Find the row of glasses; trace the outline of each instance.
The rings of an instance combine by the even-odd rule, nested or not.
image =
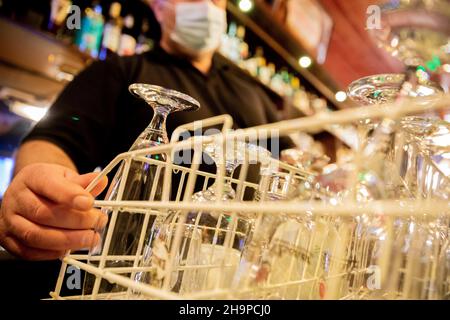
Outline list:
[[[131,276],[135,281],[161,287],[166,278],[170,277],[169,290],[182,293],[190,293],[231,283],[245,247],[255,223],[255,217],[250,215],[220,213],[216,212],[190,212],[185,215],[181,212],[173,211],[166,216],[162,214],[157,218],[133,212],[119,212],[107,209],[109,224],[103,231],[101,244],[90,250],[88,263],[110,270],[123,268],[138,267],[152,270],[139,272]],[[165,124],[168,114],[176,111],[197,109],[199,105],[195,100],[178,92],[151,85],[135,84],[130,87],[130,92],[146,101],[154,110],[153,120],[131,147],[130,152],[160,145],[168,142]],[[105,200],[160,200],[162,193],[162,179],[165,169],[139,159],[134,159],[129,163],[122,163],[109,188]],[[251,154],[261,162],[260,173],[265,176],[272,171],[270,196],[274,196],[279,193],[284,197],[295,197],[289,194],[293,189],[289,187],[295,179],[291,175],[274,174],[271,165],[271,154],[267,149],[237,141],[232,148],[226,148],[225,161],[225,177],[221,201],[233,201],[236,195],[231,183],[234,170],[245,161],[245,156]],[[95,293],[108,295],[123,292],[124,288],[118,285],[112,284],[91,275],[86,275],[83,291],[84,295]],[[218,183],[223,183],[217,180],[212,186],[193,195],[192,202],[217,202]],[[204,146],[204,151],[218,164],[221,159],[222,146],[217,143],[211,143]],[[185,226],[180,246],[172,250],[174,231],[181,223]],[[165,153],[147,157],[159,161],[165,161]],[[175,253],[173,269],[167,265],[170,253]],[[141,294],[132,292],[132,298],[140,298]],[[272,226],[279,226],[279,221]],[[170,275],[167,270],[174,270]],[[114,228],[110,228],[110,224],[114,224]],[[257,191],[254,199],[258,198]]]
[[[425,216],[421,217],[420,212],[411,212],[411,216],[397,217],[385,216],[383,212],[357,216],[359,229],[366,235],[360,239],[367,243],[367,263],[360,266],[368,268],[374,267],[379,268],[382,280],[377,288],[368,288],[367,283],[357,295],[369,298],[381,298],[394,299],[399,298],[430,299],[440,298],[444,296],[442,290],[433,290],[433,293],[424,293],[426,285],[429,289],[439,287],[441,278],[434,278],[431,282],[421,268],[432,268],[439,265],[434,262],[445,250],[446,237],[445,233],[435,231],[444,226],[436,221]],[[392,142],[397,140],[401,134],[403,129],[399,123],[385,118],[379,125],[363,152],[361,164],[357,166],[358,177],[356,183],[356,202],[395,199],[399,201],[403,199],[418,199],[423,198],[423,194],[419,194],[408,180],[403,178],[391,155],[394,151]],[[418,168],[411,168],[410,160],[420,158],[424,160],[423,154],[410,150],[410,157],[406,159],[407,174],[414,174]],[[406,143],[400,150],[411,148],[410,144]],[[420,182],[417,176],[410,180],[416,183]],[[426,247],[432,247],[438,250],[433,253]]]
[[[393,228],[388,228],[388,219],[381,214],[375,215],[364,214],[347,218],[341,217],[334,219],[332,231],[347,230],[339,236],[347,241],[347,250],[341,251],[341,255],[329,256],[330,250],[324,250],[325,257],[324,261],[333,261],[337,264],[345,265],[348,276],[347,281],[336,281],[328,272],[320,284],[322,294],[328,298],[345,297],[345,292],[353,293],[355,297],[378,297],[380,292],[392,292],[385,285],[382,291],[372,291],[368,288],[366,271],[387,261],[390,269],[383,269],[385,274],[389,271],[390,277],[383,277],[388,279],[402,271],[402,267],[392,268],[393,264],[385,258],[386,252],[395,252],[397,244],[401,243],[400,238],[407,242],[409,238],[417,239],[417,235],[413,233],[408,239],[404,234],[394,242],[389,242],[394,248],[386,246],[386,237],[394,238],[402,227],[411,229],[412,221],[401,219],[395,219]],[[395,122],[385,119],[379,125],[378,129],[370,140],[366,143],[362,155],[362,167],[349,164],[340,167],[335,164],[325,167],[322,173],[318,177],[314,190],[315,198],[333,205],[345,205],[345,199],[361,202],[388,199],[406,198],[411,197],[411,192],[403,192],[398,180],[391,178],[397,173],[390,163],[389,154],[391,150],[392,135],[396,134],[397,127]],[[417,264],[418,256],[410,256],[411,251],[408,248],[409,265]],[[430,242],[436,244],[446,238],[441,236],[446,233],[440,231],[441,239]],[[322,231],[314,233],[326,237],[327,232]],[[357,173],[356,182],[351,179],[353,173]],[[394,257],[391,261],[395,261],[399,256],[403,258],[405,254]],[[398,283],[398,279],[393,279],[388,283]],[[344,251],[348,257],[342,259]],[[331,280],[332,285],[328,284],[326,280]],[[333,232],[328,236],[333,239]],[[430,235],[428,243],[433,239]],[[445,274],[444,270],[438,274]],[[409,290],[404,289],[403,294]],[[442,247],[439,252],[443,252]],[[410,296],[415,296],[412,292]]]
[[[375,39],[389,52],[404,62],[408,70],[404,88],[415,87],[417,82],[424,78],[437,78],[443,71],[442,66],[450,62],[450,3],[445,0],[415,0],[409,1],[401,0],[396,10],[382,10],[382,29],[370,31]],[[404,235],[396,252],[400,252],[396,257],[405,257],[402,261],[406,267],[398,288],[399,296],[404,298],[421,299],[440,299],[449,297],[448,280],[445,276],[450,271],[448,241],[449,231],[448,211],[436,217],[420,216],[416,213],[405,227]],[[417,199],[438,200],[448,201],[450,194],[448,170],[446,174],[436,165],[436,161],[444,159],[449,153],[449,124],[430,113],[424,115],[405,117],[400,124],[406,136],[406,148],[407,156],[405,162],[411,171],[408,183]],[[391,283],[393,287],[397,283],[395,278]]]
[[[328,221],[318,219],[309,212],[295,215],[291,215],[281,212],[274,214],[261,212],[256,214],[255,230],[250,241],[243,254],[239,268],[234,281],[234,286],[244,291],[240,298],[262,299],[318,299],[325,296],[324,270],[329,271],[329,260],[325,262],[323,252],[331,253],[331,249],[336,249],[331,243],[338,244],[332,234],[334,230],[330,229]],[[292,172],[272,171],[261,172],[261,182],[253,201],[280,201],[284,203],[296,200],[307,200],[311,198],[313,193],[313,175],[309,175],[307,179]],[[326,157],[314,155],[302,150],[289,149],[282,152],[282,159],[292,166],[305,172],[318,172],[323,165],[329,161]]]
[[[314,214],[313,218],[315,230],[312,245],[310,250],[316,261],[311,261],[311,267],[316,269],[315,273],[309,274],[309,278],[316,279],[316,286],[312,289],[313,294],[306,297],[316,299],[340,299],[360,296],[365,289],[365,275],[369,262],[370,253],[376,245],[377,235],[380,231],[379,227],[380,217],[371,217],[367,215],[331,216]],[[324,203],[330,206],[345,206],[348,201],[366,202],[375,200],[385,196],[386,190],[380,164],[389,146],[386,136],[390,134],[390,123],[382,123],[383,131],[386,135],[374,135],[373,139],[358,144],[366,151],[361,152],[361,156],[366,155],[363,167],[358,168],[355,163],[327,164],[329,161],[321,161],[322,165],[310,188],[310,202],[315,203]],[[305,200],[304,196],[298,200]]]
[[[158,287],[162,287],[166,277],[170,277],[169,290],[183,294],[188,294],[212,289],[229,287],[236,271],[243,251],[252,232],[254,219],[251,215],[240,213],[205,211],[191,211],[187,213],[180,211],[172,211],[169,215],[156,223],[152,233],[152,254],[144,255],[142,265],[149,266],[154,270],[153,274],[147,273],[147,277],[142,277],[140,281]],[[225,174],[224,181],[217,180],[205,190],[197,192],[192,195],[192,202],[204,203],[229,202],[236,200],[236,192],[232,185],[233,174],[236,168],[249,159],[261,161],[261,170],[265,170],[266,160],[272,156],[269,151],[261,147],[241,141],[227,141],[224,151],[222,143],[215,141],[204,145],[203,151],[213,160],[217,167],[224,160]],[[176,233],[182,227],[182,236],[177,248],[174,241]],[[176,255],[171,268],[168,266],[170,254]],[[219,199],[218,189],[223,182],[222,195]]]
[[[442,277],[433,277],[432,274],[448,274],[448,264],[439,260],[446,256],[448,237],[448,219],[437,218],[431,218],[424,215],[418,209],[409,216],[397,217],[384,216],[383,213],[370,215],[365,227],[373,244],[369,253],[370,261],[367,267],[375,266],[381,271],[382,280],[378,289],[366,291],[366,298],[383,298],[442,299],[445,295],[444,282]],[[368,173],[370,177],[363,180],[375,182],[380,181],[379,185],[384,187],[383,193],[379,193],[374,200],[395,199],[401,203],[402,199],[443,199],[438,194],[448,198],[449,192],[441,189],[439,181],[445,177],[428,173],[428,168],[434,168],[429,162],[430,158],[422,152],[412,143],[407,140],[405,145],[400,144],[398,150],[407,152],[407,156],[404,160],[404,168],[401,172],[388,156],[389,149],[385,149],[386,157],[381,168],[385,174],[374,171],[362,171],[365,177]],[[394,140],[398,139],[402,134],[402,127],[398,125]],[[370,201],[374,199],[359,197],[357,201],[364,200]],[[362,188],[363,194],[373,189]]]
[[[401,217],[384,217],[379,225],[379,237],[377,241],[382,250],[373,253],[371,265],[379,265],[383,275],[380,292],[373,291],[368,295],[376,298],[429,299],[444,299],[448,293],[448,284],[446,289],[445,284],[447,280],[441,275],[448,274],[449,269],[448,242],[448,212],[443,211],[440,215],[434,216],[423,213],[418,208],[409,215]],[[401,204],[403,199],[428,201],[439,200],[447,201],[450,194],[448,179],[433,163],[429,153],[420,147],[416,140],[418,136],[411,136],[404,128],[400,120],[395,137],[396,145],[393,151],[394,157],[387,162],[390,168],[389,174],[385,176],[386,186],[393,186],[387,190],[387,199],[395,199]],[[400,158],[400,166],[390,161],[399,161],[395,158]]]
[[[406,96],[413,97],[421,96],[438,97],[442,89],[429,80],[442,71],[442,65],[448,62],[450,28],[450,2],[443,0],[400,0],[396,4],[384,6],[381,15],[381,24],[379,28],[369,30],[369,33],[379,45],[403,62],[407,68],[405,74],[376,75],[360,79],[351,84],[349,88],[349,97],[363,104],[391,102]],[[436,173],[434,164],[430,161],[440,148],[438,134],[446,125],[437,119],[437,114],[429,113],[406,117],[397,122],[392,122],[392,134],[384,135],[391,145],[386,151],[386,157],[382,168],[385,174],[376,176],[369,175],[370,179],[381,181],[386,187],[382,199],[437,199],[448,198],[449,191],[442,186],[445,177]],[[372,251],[372,264],[379,264],[384,275],[382,285],[383,290],[370,293],[375,297],[384,297],[421,298],[432,296],[420,296],[414,293],[413,284],[426,279],[419,275],[416,266],[435,257],[431,255],[419,255],[418,252],[426,252],[425,248],[431,244],[441,247],[440,252],[445,252],[445,248],[437,243],[446,242],[445,237],[425,238],[422,234],[435,234],[436,227],[449,227],[436,220],[432,223],[418,212],[413,212],[410,217],[396,218],[385,217],[380,223],[376,219],[368,224],[369,230],[376,230],[379,235],[375,242],[381,249]],[[425,149],[416,146],[426,144]],[[433,150],[430,154],[424,150]],[[379,129],[378,136],[383,136]],[[371,138],[367,133],[367,141]]]
[[[333,219],[315,216],[309,213],[293,216],[256,213],[252,215],[217,212],[172,212],[155,222],[153,217],[130,213],[119,214],[110,210],[110,223],[115,220],[113,236],[104,248],[109,256],[117,256],[116,260],[105,260],[94,259],[89,263],[105,268],[140,266],[144,268],[150,267],[151,272],[140,272],[134,277],[135,281],[161,287],[165,279],[170,277],[169,289],[176,292],[189,293],[231,285],[238,288],[265,286],[276,288],[257,298],[338,298],[360,289],[363,277],[360,271],[378,259],[381,251],[394,252],[402,249],[391,247],[387,251],[384,238],[401,236],[404,241],[389,242],[393,245],[418,239],[425,239],[438,247],[438,258],[447,262],[445,254],[448,229],[442,228],[442,223],[428,222],[428,228],[413,228],[417,221],[396,220],[391,228],[379,217],[359,216],[352,219],[344,218]],[[234,201],[236,195],[231,183],[234,169],[245,161],[246,153],[256,153],[263,159],[260,173],[261,179],[259,190],[255,194],[254,201],[283,201],[295,199],[318,199],[335,205],[350,195],[358,195],[357,201],[368,201],[390,198],[383,182],[389,182],[382,166],[377,165],[385,158],[390,146],[390,137],[398,127],[385,119],[379,124],[376,132],[366,146],[364,155],[371,159],[358,173],[357,185],[342,184],[336,191],[323,182],[339,173],[344,173],[344,181],[348,180],[347,171],[337,170],[321,174],[315,183],[306,182],[292,174],[281,173],[270,166],[271,158],[268,151],[256,146],[237,142],[232,149],[227,148],[225,156],[225,181],[221,200],[217,196],[217,181],[207,189],[194,194],[191,201],[197,202]],[[195,109],[196,104],[186,96],[151,86],[139,85],[130,89],[155,107],[155,114],[151,124],[132,146],[133,151],[167,142],[165,131],[165,120],[171,110]],[[159,200],[161,194],[158,190],[162,184],[154,184],[162,175],[153,164],[137,161],[120,168],[108,192],[107,200]],[[290,151],[291,161],[299,161],[297,168],[323,171],[324,159],[317,160],[306,154],[296,155]],[[96,281],[94,277],[86,277],[84,292],[88,294],[93,290],[108,293],[124,290],[118,286]],[[222,146],[216,143],[209,143],[203,148],[217,164],[221,159]],[[184,228],[181,243],[177,248],[173,248],[174,232],[181,224]],[[411,252],[406,250],[408,266],[413,265],[420,255],[411,256]],[[128,175],[121,198],[120,185],[124,170]],[[441,280],[449,268],[436,267],[434,274],[438,273]],[[141,261],[122,259],[135,256],[145,248]],[[400,291],[405,293],[413,281],[409,279]],[[91,252],[91,256],[99,256],[104,253],[95,248]],[[173,265],[168,267],[169,254],[175,254]],[[419,233],[420,237],[409,230],[426,230]],[[145,231],[144,244],[140,234]],[[159,161],[165,155],[156,155]],[[346,281],[344,274],[351,275]],[[423,234],[434,235],[426,238]],[[405,227],[409,232],[401,232]],[[398,279],[388,283],[398,283]],[[102,240],[109,238],[104,234]],[[282,285],[289,282],[293,285]]]
[[[387,267],[388,276],[384,284],[387,288],[387,297],[392,298],[423,299],[448,299],[449,290],[447,278],[450,268],[449,242],[448,244],[449,226],[448,211],[445,210],[437,216],[421,214],[419,210],[409,217],[395,220],[393,224],[392,232],[395,242],[391,243],[393,257]],[[399,122],[399,131],[396,138],[399,142],[395,150],[395,157],[400,164],[398,173],[406,189],[410,191],[410,199],[422,199],[427,202],[436,200],[448,201],[450,194],[450,181],[448,175],[444,174],[434,162],[435,156],[446,155],[446,139],[448,124],[444,121],[432,118],[428,119],[410,117],[406,121],[402,118]]]
[[[378,231],[366,227],[370,219],[365,215],[358,217],[339,217],[323,216],[309,212],[300,213],[296,215],[288,215],[281,212],[277,215],[260,213],[252,239],[245,251],[236,278],[235,287],[250,288],[248,298],[291,299],[333,299],[342,298],[359,291],[363,288],[366,267],[369,259],[369,253],[374,241],[370,238]],[[269,172],[269,185],[261,185],[255,197],[255,201],[305,201],[324,202],[330,205],[345,205],[345,200],[353,194],[349,178],[355,169],[355,165],[340,167],[334,164],[326,166],[328,159],[299,150],[287,150],[282,153],[282,158],[287,160],[289,164],[302,170],[314,171],[317,175],[315,179],[305,181],[288,174],[279,172]],[[355,189],[362,199],[372,199],[382,194],[380,180],[369,179],[370,175],[374,176],[374,172],[366,172]]]
[[[281,255],[288,251],[295,250],[288,242],[277,241],[277,231],[289,218],[281,212],[276,214],[271,214],[260,212],[255,212],[255,216],[254,231],[251,238],[244,251],[235,277],[233,283],[233,287],[237,289],[243,288],[248,289],[256,288],[262,286],[272,283],[278,283],[281,281],[280,276],[286,275],[286,266],[283,262]],[[261,178],[259,187],[254,196],[254,201],[258,202],[263,201],[271,202],[274,201],[281,201],[295,197],[297,191],[294,185],[298,185],[298,179],[294,176],[288,173],[277,172],[277,170],[266,170],[261,172]],[[276,293],[272,292],[270,295],[254,296],[255,292],[250,289],[250,293],[244,298],[276,298]]]
[[[407,299],[447,299],[449,286],[447,278],[449,273],[448,218],[445,212],[437,217],[422,215],[418,212],[412,212],[410,217],[397,217],[386,215],[382,210],[378,213],[334,218],[330,220],[334,234],[338,234],[346,243],[344,251],[336,250],[334,256],[329,254],[332,250],[327,249],[323,250],[325,266],[333,262],[339,273],[347,274],[347,281],[340,281],[325,268],[324,276],[320,284],[322,296],[329,298],[343,298],[347,297],[375,299],[385,298],[390,299],[400,298]],[[449,179],[430,164],[429,149],[418,148],[410,150],[417,135],[405,140],[399,139],[405,130],[403,123],[385,119],[378,124],[378,129],[366,143],[360,155],[362,166],[352,163],[341,165],[332,164],[325,167],[318,176],[314,188],[314,198],[332,205],[345,205],[345,201],[368,202],[377,200],[398,199],[396,200],[422,198],[448,200],[449,191],[445,182]],[[396,169],[394,153],[400,153],[406,150],[412,155],[402,160],[406,163],[401,173]],[[420,179],[415,178],[421,185],[419,194],[404,177],[405,173],[411,174],[416,171]],[[333,239],[333,232],[328,234],[324,231],[313,233]],[[441,129],[435,131],[446,133],[445,125],[440,121]],[[404,143],[393,147],[392,142],[398,140]],[[380,275],[382,280],[369,283]],[[416,159],[416,164],[411,164],[411,159]],[[445,148],[439,148],[445,155]],[[437,140],[442,136],[437,134]]]
[[[426,199],[436,197],[446,200],[450,197],[450,190],[449,167],[447,159],[450,159],[450,123],[439,119],[429,119],[425,122],[419,118],[419,125],[415,124],[413,119],[409,119],[405,122],[403,118],[400,122],[401,129],[397,138],[394,158],[397,165],[400,176],[404,183],[415,196]]]

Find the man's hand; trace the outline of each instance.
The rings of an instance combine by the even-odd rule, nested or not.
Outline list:
[[[100,181],[90,194],[84,189],[98,174],[92,173],[80,175],[74,171],[59,165],[39,163],[26,166],[18,173],[11,183],[4,196],[0,213],[0,245],[16,256],[31,260],[47,260],[59,258],[68,250],[74,250],[91,247],[98,243],[100,236],[95,230],[99,230],[107,224],[107,216],[99,210],[93,208],[94,197],[101,193],[108,183],[106,178]]]

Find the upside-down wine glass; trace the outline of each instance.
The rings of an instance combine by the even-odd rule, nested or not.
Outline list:
[[[144,230],[144,214],[132,212],[122,212],[118,214],[115,210],[103,209],[109,216],[109,224],[103,231],[100,244],[90,250],[89,255],[89,263],[102,267],[110,268],[117,267],[131,267],[133,263],[133,257],[138,253],[138,249],[144,247],[146,243],[139,243],[141,232],[147,232],[153,224],[155,217],[151,216],[147,224],[148,229]],[[149,125],[138,137],[128,151],[135,151],[165,144],[169,142],[166,130],[166,120],[169,114],[178,111],[190,111],[197,110],[200,106],[196,100],[185,94],[154,85],[136,83],[129,86],[129,92],[136,97],[144,100],[154,111],[153,117]],[[109,201],[132,200],[160,200],[162,195],[162,189],[164,173],[163,167],[158,170],[158,164],[148,163],[138,159],[130,160],[126,181],[122,181],[125,173],[126,163],[122,162],[109,187],[105,199]],[[87,274],[82,294],[91,294],[93,289],[99,293],[110,293],[124,290],[119,286],[111,284],[105,281],[96,281],[96,277]],[[166,154],[150,154],[142,158],[165,162]],[[118,256],[118,259],[109,259],[105,262],[98,262],[104,250],[108,256]],[[112,232],[110,241],[105,243],[107,232]],[[121,183],[125,183],[122,194],[118,194]],[[114,230],[110,230],[109,225],[115,220]]]

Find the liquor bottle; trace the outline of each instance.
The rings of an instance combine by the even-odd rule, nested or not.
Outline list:
[[[239,29],[236,24],[236,23],[233,22],[230,26],[228,35],[229,37],[229,51],[228,55],[229,59],[235,62],[235,63],[239,63],[240,57],[240,41],[238,37],[238,29]]]
[[[291,84],[293,89],[292,101],[292,105],[296,108],[300,110],[302,112],[307,115],[312,115],[314,114],[314,110],[312,110],[309,97],[308,98],[308,94],[305,89],[301,86],[299,77],[294,77]]]
[[[110,7],[109,15],[110,17],[108,21],[105,26],[103,35],[102,46],[100,55],[100,59],[103,60],[109,55],[118,51],[119,47],[122,28],[122,20],[120,16],[121,10],[121,4],[117,2],[113,2]]]
[[[285,82],[284,84],[283,76],[281,72],[276,72],[273,76],[270,82],[270,86],[272,90],[273,90],[282,96],[283,96],[284,92],[284,88]]]
[[[131,15],[127,15],[124,19],[124,25],[120,39],[118,54],[121,56],[127,56],[134,55],[136,50],[136,47],[137,43],[135,38],[134,38],[132,29],[134,25],[134,17]]]
[[[248,72],[255,77],[258,77],[258,73],[259,71],[258,69],[261,65],[263,61],[260,59],[264,59],[263,56],[263,51],[262,47],[257,47],[255,51],[255,54],[250,58],[246,60],[244,65]]]
[[[81,29],[77,32],[75,42],[81,51],[85,52],[90,55],[94,58],[97,58],[99,54],[104,26],[104,19],[102,15],[102,10],[101,6],[97,4],[93,8],[87,8],[81,24]]]
[[[228,33],[227,35],[230,40],[230,49],[229,56],[233,55],[232,54],[231,52],[233,44],[234,43],[232,43],[235,38],[236,40],[237,32],[237,26],[236,22],[231,22],[229,26]]]
[[[52,0],[51,2],[49,20],[48,18],[47,30],[54,34],[59,38],[63,35],[65,28],[64,24],[70,8],[72,4],[72,0]]]
[[[153,40],[147,36],[148,32],[150,29],[150,24],[148,20],[144,19],[142,23],[141,32],[138,38],[138,43],[136,47],[136,54],[140,54],[149,51],[153,48],[154,44]]]
[[[272,77],[275,72],[275,67],[273,63],[270,63],[266,65],[266,62],[264,58],[260,59],[259,60],[260,65],[258,67],[258,77],[261,82],[267,85],[269,85],[270,81]]]
[[[292,96],[293,91],[291,85],[291,81],[292,75],[286,70],[288,69],[283,69],[281,75],[282,73],[283,85],[283,96]]]
[[[245,35],[246,30],[244,26],[240,25],[237,29],[236,35],[237,41],[238,61],[242,61],[248,58],[249,52],[249,48],[248,44],[244,41]]]
[[[221,54],[226,57],[229,58],[229,54],[231,43],[230,44],[231,40],[229,34],[229,32],[232,27],[232,24],[235,22],[230,22],[229,26],[228,27],[228,32],[223,34],[222,33],[221,41],[219,49],[220,54]]]

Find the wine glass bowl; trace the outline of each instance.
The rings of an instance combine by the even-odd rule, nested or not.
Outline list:
[[[432,163],[431,156],[439,154],[445,147],[437,145],[448,137],[448,124],[435,118],[435,115],[422,114],[400,118],[397,122],[387,118],[371,125],[376,128],[371,137],[365,136],[372,148],[364,150],[363,157],[359,164],[357,189],[360,195],[370,195],[370,197],[359,197],[358,201],[371,201],[379,199],[402,199],[418,198],[437,199],[448,193],[445,179]],[[442,254],[446,247],[440,244],[448,240],[448,234],[442,237],[424,237],[428,233],[433,233],[433,228],[418,215],[416,217],[399,217],[392,220],[373,216],[369,220],[358,222],[359,227],[363,230],[372,230],[365,236],[373,248],[367,253],[372,264],[380,266],[389,276],[383,280],[380,291],[385,293],[384,298],[420,298],[441,297],[442,292],[432,292],[432,288],[439,282],[423,272],[424,268],[433,268],[444,274],[443,270],[436,267],[436,255]],[[403,97],[411,97],[430,96],[428,103],[438,99],[441,89],[426,79],[409,78],[402,74],[385,74],[366,77],[355,81],[349,87],[349,97],[364,105],[389,103]],[[380,255],[379,250],[381,248],[392,255],[393,259],[386,259],[386,254]],[[380,298],[377,292],[368,291],[368,297]],[[428,246],[433,246],[434,253],[427,251]],[[403,154],[400,161],[395,161],[399,154]],[[448,232],[448,226],[440,225]],[[382,164],[378,169],[376,163]],[[443,144],[448,146],[448,142]]]
[[[438,86],[429,81],[422,80],[414,89],[402,91],[406,78],[405,74],[379,74],[361,78],[351,83],[348,88],[348,96],[354,101],[364,105],[378,104],[394,102],[400,95],[400,91],[404,95],[412,97],[433,96],[443,91]]]
[[[157,86],[145,84],[130,84],[129,90],[131,94],[144,100],[154,111],[153,116],[147,128],[139,135],[128,151],[135,151],[157,146],[163,144],[169,143],[166,128],[166,121],[169,114],[178,111],[190,111],[197,110],[200,106],[196,100],[182,93]],[[144,225],[145,216],[137,212],[123,212],[119,215],[107,207],[103,211],[110,217],[107,227],[101,231],[101,240],[98,245],[90,249],[88,262],[97,266],[95,256],[100,256],[104,253],[114,256],[132,256],[138,254],[139,250],[148,251],[149,239],[152,226],[155,220],[155,215],[151,216],[147,222],[147,226]],[[161,200],[162,196],[164,173],[164,168],[158,168],[158,165],[146,162],[141,159],[134,158],[127,161],[123,161],[114,176],[105,197],[106,201],[138,201]],[[88,276],[85,280],[83,294],[89,294],[97,285],[99,293],[107,293],[124,290],[120,286],[104,282],[99,284],[95,278]],[[134,262],[121,259],[113,259],[106,262],[106,267],[131,267]],[[165,161],[167,156],[163,153],[160,154],[150,154],[142,157],[150,160]],[[104,245],[108,236],[107,231],[113,220],[114,225],[111,240]],[[145,232],[144,244],[140,238],[141,232]],[[143,276],[138,273],[137,278]],[[112,218],[116,214],[116,219]]]
[[[380,28],[369,28],[369,33],[378,44],[382,48],[401,61],[407,66],[416,67],[420,65],[425,66],[429,61],[433,61],[437,59],[443,64],[449,62],[450,44],[450,3],[445,0],[401,0],[396,7],[390,6],[386,6],[381,12]]]
[[[318,154],[304,150],[294,149],[286,149],[281,152],[281,157],[282,161],[287,163],[295,167],[308,172],[320,173],[327,164],[329,163],[330,159],[327,155],[323,154]]]
[[[129,90],[133,95],[142,99],[149,104],[155,104],[158,106],[169,107],[171,113],[179,111],[195,111],[199,109],[200,105],[198,101],[187,95],[174,90],[169,89],[155,85],[145,84],[140,83],[136,83],[129,86]]]

